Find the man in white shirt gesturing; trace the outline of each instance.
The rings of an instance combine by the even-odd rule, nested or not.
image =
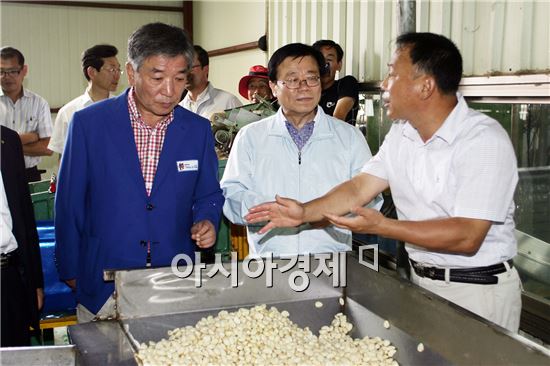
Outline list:
[[[296,226],[303,222],[314,222],[327,218],[335,225],[357,232],[376,234],[405,242],[412,266],[411,281],[513,332],[518,331],[521,309],[521,282],[512,261],[517,251],[513,220],[514,208],[513,196],[518,180],[517,164],[513,146],[506,132],[498,122],[469,108],[461,94],[457,92],[462,73],[462,58],[458,49],[448,38],[430,33],[410,33],[399,36],[396,43],[397,48],[389,64],[389,72],[382,84],[384,105],[390,118],[396,120],[379,151],[363,168],[361,173],[334,188],[323,197],[302,204],[297,201],[283,198],[251,208],[246,218],[249,223],[268,222],[259,232],[264,233],[276,227]],[[360,207],[389,186],[392,193],[399,220],[386,218],[377,211]],[[350,212],[356,213],[354,217],[344,216]]]

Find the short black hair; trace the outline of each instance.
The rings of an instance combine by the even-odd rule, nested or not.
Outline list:
[[[194,49],[196,54],[197,54],[198,60],[201,65],[201,67],[204,67],[209,65],[209,57],[207,52],[205,49],[198,45],[194,45]]]
[[[449,39],[442,35],[426,32],[421,33],[406,33],[399,36],[396,40],[397,49],[409,48],[409,54],[413,64],[418,71],[423,72],[434,77],[437,86],[443,94],[453,94],[457,92],[460,81],[462,77],[463,67],[463,61],[460,52],[454,43]]]
[[[158,22],[146,24],[142,26],[132,33],[128,41],[128,59],[134,69],[137,70],[142,66],[144,60],[152,56],[165,55],[169,57],[184,56],[190,68],[193,60],[193,47],[186,32],[182,28]]]
[[[24,66],[25,62],[25,59],[22,53],[18,50],[14,48],[9,46],[5,46],[0,49],[0,58],[7,60],[6,59],[16,58],[20,66]]]
[[[271,81],[274,82],[278,81],[277,73],[279,65],[287,58],[291,57],[294,59],[301,57],[310,56],[314,58],[318,65],[320,75],[324,69],[325,61],[322,53],[311,46],[301,43],[292,43],[281,47],[273,53],[268,63],[268,76]]]
[[[82,67],[84,75],[89,82],[90,78],[87,72],[87,68],[90,66],[99,71],[104,64],[104,58],[114,57],[118,54],[118,50],[115,46],[104,44],[96,45],[84,51],[82,55]]]
[[[311,46],[320,51],[323,46],[324,47],[334,48],[336,50],[337,54],[337,62],[341,62],[343,58],[344,52],[341,46],[335,42],[331,40],[318,40]]]

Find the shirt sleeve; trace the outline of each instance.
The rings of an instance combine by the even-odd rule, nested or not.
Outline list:
[[[53,131],[48,145],[48,149],[57,153],[62,154],[63,152],[67,131],[68,124],[67,117],[64,110],[60,110],[56,117],[55,122],[53,126]]]
[[[51,115],[49,105],[45,99],[41,98],[39,105],[38,116],[38,130],[36,131],[41,139],[50,137],[52,133],[52,128],[53,130]]]
[[[253,146],[252,139],[247,133],[248,129],[240,129],[237,135],[230,153],[221,183],[221,187],[224,193],[225,198],[225,202],[223,211],[225,215],[232,223],[240,225],[248,225],[243,217],[247,214],[249,209],[254,206],[264,202],[273,201],[274,197],[270,197],[262,195],[254,191],[254,153],[258,148]]]
[[[242,105],[241,101],[235,96],[233,95],[232,94],[228,104],[228,108],[226,109],[233,108],[234,108],[242,106]]]
[[[488,220],[500,223],[504,222],[510,207],[518,180],[517,162],[511,142],[506,132],[500,128],[496,129],[487,127],[468,140],[463,143],[463,147],[457,157],[453,167],[456,171],[457,179],[457,192],[455,205],[454,216]]]
[[[394,138],[395,133],[396,135],[397,124],[394,123],[386,136],[385,135],[384,141],[380,147],[378,153],[369,160],[362,168],[361,172],[369,174],[385,180],[387,181],[389,179],[388,175],[387,166],[388,162],[387,159],[389,159],[388,149],[391,149],[391,145]]]
[[[215,227],[217,232],[219,226],[224,199],[218,180],[218,160],[215,152],[214,141],[209,124],[205,123],[206,127],[204,133],[204,144],[203,155],[201,163],[202,168],[199,169],[199,175],[194,194],[193,209],[193,219],[194,223],[206,220],[210,221]]]
[[[368,161],[372,159],[372,154],[370,148],[366,142],[365,138],[359,129],[354,127],[353,129],[354,131],[352,138],[351,146],[353,151],[352,168],[351,177],[361,173],[363,168]],[[372,201],[368,203],[365,207],[373,208],[379,210],[383,203],[383,199],[380,193]]]
[[[339,80],[338,91],[338,99],[345,97],[352,97],[356,102],[358,99],[358,83],[356,78],[350,75],[349,75]]]

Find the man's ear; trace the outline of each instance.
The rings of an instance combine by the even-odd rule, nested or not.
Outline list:
[[[21,68],[21,72],[23,76],[23,78],[26,77],[26,76],[28,72],[28,65],[23,65],[22,70]]]
[[[134,86],[135,78],[135,71],[131,63],[130,62],[126,62],[125,66],[128,79],[128,83],[130,86]]]
[[[339,71],[341,71],[343,61],[342,63],[342,61],[341,59],[338,63],[337,61],[337,66],[336,70]]]
[[[424,76],[423,78],[422,76],[421,87],[421,91],[420,95],[423,100],[425,100],[431,97],[431,96],[434,92],[437,86],[435,80],[432,76]]]
[[[86,69],[87,74],[91,81],[92,80],[93,80],[97,74],[98,71],[93,67],[92,66],[88,66]]]
[[[269,84],[269,86],[272,92],[273,96],[277,98],[279,96],[277,95],[278,89],[278,84],[273,82],[270,79]]]

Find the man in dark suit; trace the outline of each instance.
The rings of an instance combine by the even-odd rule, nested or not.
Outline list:
[[[1,254],[1,347],[25,346],[30,344],[30,327],[37,331],[39,330],[39,310],[42,306],[43,300],[43,276],[38,236],[30,194],[27,182],[22,146],[19,136],[16,132],[1,125],[1,191],[0,201],[2,217]]]
[[[181,253],[194,257],[193,252],[199,248],[208,248],[214,245],[224,199],[217,178],[217,160],[209,121],[177,105],[183,91],[193,56],[193,48],[183,29],[160,23],[143,25],[131,35],[128,44],[128,61],[126,68],[131,88],[118,97],[99,102],[75,113],[69,127],[68,137],[61,163],[55,204],[56,256],[60,278],[77,291],[77,318],[82,322],[114,315],[113,284],[102,281],[104,269],[170,265],[174,256]]]

